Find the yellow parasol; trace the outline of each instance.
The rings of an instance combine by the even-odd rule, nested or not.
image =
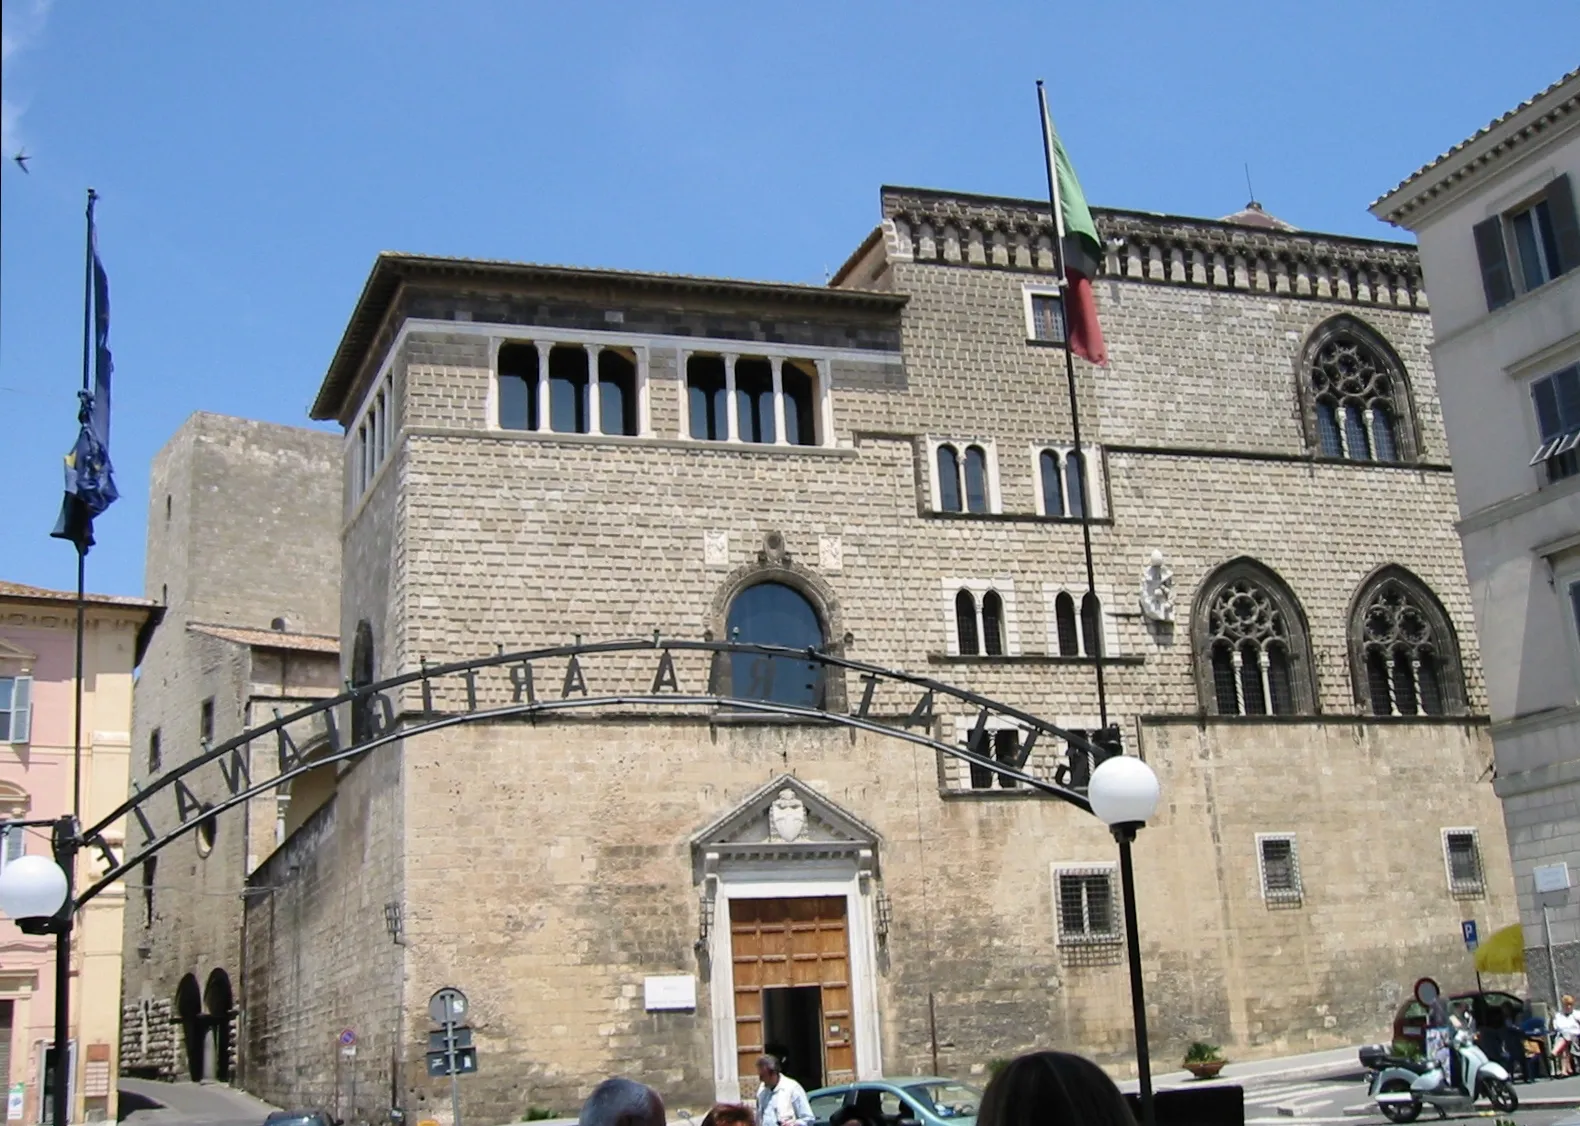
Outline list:
[[[1480,944],[1474,955],[1476,973],[1521,973],[1525,971],[1524,949],[1522,929],[1519,923],[1497,931]]]

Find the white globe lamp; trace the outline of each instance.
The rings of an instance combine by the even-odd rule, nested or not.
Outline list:
[[[1090,777],[1087,794],[1093,814],[1111,827],[1142,824],[1148,821],[1156,811],[1160,793],[1159,781],[1150,766],[1136,756],[1116,755],[1099,764]]]
[[[51,859],[38,855],[24,855],[8,863],[0,873],[0,912],[14,921],[26,919],[53,917],[65,903],[68,893],[68,882],[65,872]]]

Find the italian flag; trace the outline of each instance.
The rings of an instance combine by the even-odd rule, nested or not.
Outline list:
[[[1054,218],[1065,282],[1063,303],[1069,346],[1076,354],[1096,365],[1107,365],[1107,351],[1098,319],[1091,281],[1102,258],[1102,249],[1094,221],[1075,172],[1051,120],[1044,91],[1039,82],[1039,94],[1042,104],[1045,146]]]

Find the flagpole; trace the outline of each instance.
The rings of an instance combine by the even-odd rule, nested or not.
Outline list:
[[[1077,385],[1072,351],[1069,340],[1068,295],[1063,245],[1064,230],[1061,203],[1054,162],[1050,121],[1043,84],[1039,79],[1037,87],[1042,124],[1050,203],[1055,228],[1054,247],[1055,270],[1061,295],[1061,315],[1064,320],[1064,350],[1071,425],[1073,453],[1081,475],[1081,523],[1087,584],[1087,597],[1082,606],[1082,629],[1086,629],[1085,614],[1086,605],[1096,605],[1095,572],[1091,532],[1089,473],[1084,458],[1077,397]],[[1099,610],[1098,620],[1093,624],[1098,634],[1091,643],[1101,728],[1108,728],[1108,720],[1101,615]]]
[[[82,811],[81,798],[81,780],[85,612],[85,568],[86,548],[78,544],[76,600],[75,671],[75,705],[73,767],[73,814],[80,819]],[[92,348],[92,296],[94,244],[94,210],[98,195],[91,187],[87,191],[83,333],[82,352],[82,392],[90,392],[90,368]]]
[[[1054,157],[1052,129],[1043,81],[1036,81],[1042,126],[1051,211],[1054,227],[1054,257],[1065,323],[1064,350],[1074,457],[1081,470],[1082,501],[1081,522],[1087,582],[1087,599],[1096,606],[1095,573],[1091,533],[1090,495],[1080,429],[1076,379],[1069,333],[1068,300],[1069,288],[1065,265],[1063,212]],[[1116,832],[1121,870],[1134,1032],[1136,1049],[1141,1126],[1155,1126],[1155,1114],[1131,852],[1132,831],[1129,836]],[[1101,727],[1108,729],[1108,718],[1100,610],[1095,624],[1098,635],[1092,649]],[[1087,602],[1083,601],[1081,621],[1085,629]]]

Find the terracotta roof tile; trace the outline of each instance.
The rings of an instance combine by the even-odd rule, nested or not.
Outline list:
[[[269,629],[261,629],[198,623],[189,623],[188,630],[238,644],[258,648],[283,649],[337,655],[340,649],[339,638],[330,636],[287,632]]]
[[[0,580],[0,599],[11,598],[39,601],[75,603],[76,595],[74,591],[64,591],[38,587],[32,585]],[[88,604],[122,606],[134,608],[153,609],[158,604],[150,600],[128,596],[87,593],[85,597]]]

